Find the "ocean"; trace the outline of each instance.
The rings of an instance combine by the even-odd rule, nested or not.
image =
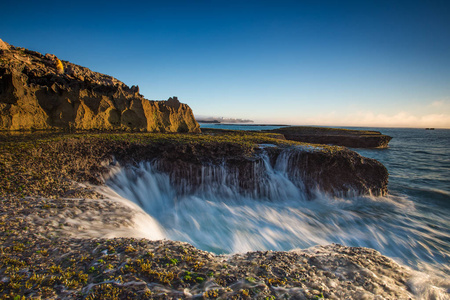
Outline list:
[[[108,182],[109,187],[121,196],[139,204],[157,223],[165,238],[189,242],[198,248],[220,254],[262,250],[289,250],[333,243],[349,246],[370,247],[415,270],[438,274],[441,278],[450,276],[450,130],[437,130],[388,128],[349,128],[375,130],[393,137],[387,149],[351,149],[364,156],[376,159],[385,165],[389,172],[389,195],[384,197],[361,196],[357,197],[333,197],[319,193],[310,201],[283,175],[283,168],[267,166],[267,171],[273,179],[276,202],[244,197],[233,191],[233,187],[222,187],[199,194],[184,196],[176,195],[167,175],[156,172],[149,163],[143,164],[133,172],[119,170]],[[269,126],[252,126],[207,124],[202,127],[244,130],[273,129]]]

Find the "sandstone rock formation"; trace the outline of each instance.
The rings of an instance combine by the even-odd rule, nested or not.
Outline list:
[[[200,132],[200,129],[188,105],[180,103],[176,97],[171,98],[167,101],[149,101],[139,94],[139,87],[135,86],[129,87],[122,82],[110,76],[98,73],[66,61],[60,61],[56,56],[49,54],[45,55],[19,47],[10,46],[0,40],[0,130],[47,130],[51,129],[88,130],[122,130],[156,132]]]
[[[375,131],[352,130],[344,129],[314,127],[292,126],[268,131],[283,134],[286,139],[301,142],[321,144],[327,144],[350,147],[357,148],[384,148],[388,147],[388,144],[392,137],[384,135],[379,132]]]
[[[9,50],[9,45],[0,39],[0,50]]]

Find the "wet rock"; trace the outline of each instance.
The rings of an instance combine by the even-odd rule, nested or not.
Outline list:
[[[388,172],[384,165],[373,159],[363,157],[353,151],[343,148],[330,151],[323,149],[291,147],[287,149],[273,147],[264,150],[268,154],[272,169],[281,164],[286,164],[286,173],[291,181],[295,183],[299,189],[304,190],[307,196],[311,197],[318,191],[340,196],[365,195],[382,196],[388,194]],[[176,148],[164,151],[162,156],[157,154],[152,158],[156,169],[169,175],[172,181],[179,189],[179,193],[191,193],[206,187],[219,186],[224,182],[228,186],[233,187],[243,195],[260,198],[271,198],[270,192],[266,187],[271,181],[266,170],[267,166],[263,156],[257,152],[252,157],[246,156],[244,152],[232,157],[222,157],[216,161],[213,153],[218,152],[227,145],[218,145],[217,149],[208,148],[212,155],[208,157],[202,148],[190,149],[182,149]]]

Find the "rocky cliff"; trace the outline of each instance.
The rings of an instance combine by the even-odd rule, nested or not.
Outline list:
[[[200,129],[188,105],[180,103],[176,97],[171,98],[167,101],[149,101],[139,94],[139,87],[135,86],[129,87],[122,82],[110,76],[91,71],[90,69],[73,64],[67,61],[61,61],[56,56],[49,54],[43,55],[37,52],[18,47],[11,46],[0,40],[0,130],[46,130],[53,129],[86,130],[122,130],[156,132],[200,132]]]

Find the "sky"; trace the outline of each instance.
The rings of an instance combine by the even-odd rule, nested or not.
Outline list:
[[[305,1],[265,0],[105,1],[38,1],[3,0],[0,11],[0,39],[10,44],[23,47],[43,53],[52,53],[63,59],[115,77],[128,85],[139,85],[141,94],[151,100],[162,100],[174,96],[191,107],[197,117],[217,117],[251,119],[258,123],[309,125],[389,127],[423,127],[450,128],[450,1],[397,1],[393,0],[335,1],[319,0]]]

